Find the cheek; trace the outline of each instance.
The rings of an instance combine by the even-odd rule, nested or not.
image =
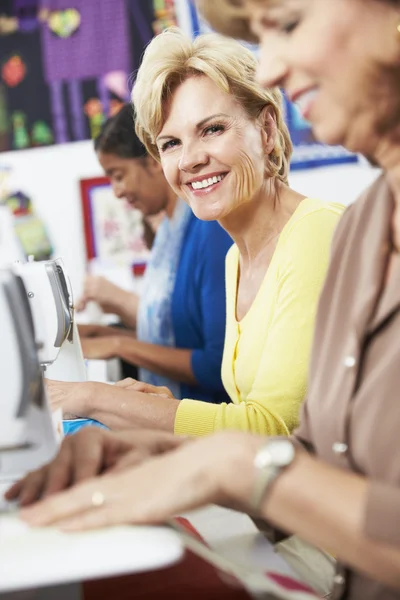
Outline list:
[[[259,160],[254,160],[254,156],[250,156],[246,151],[239,151],[237,164],[235,170],[236,180],[235,184],[236,200],[239,202],[245,202],[251,199],[254,195],[257,189],[262,186],[263,178],[263,173],[262,168],[259,164]]]
[[[180,177],[180,173],[177,159],[172,156],[161,158],[161,164],[162,168],[165,178],[170,186],[174,189],[178,188]]]

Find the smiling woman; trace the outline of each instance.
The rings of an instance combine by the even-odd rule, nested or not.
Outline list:
[[[330,205],[302,196],[287,186],[288,169],[292,146],[283,117],[280,92],[276,89],[264,90],[256,80],[256,62],[253,54],[237,42],[214,35],[200,36],[193,42],[177,30],[170,30],[154,39],[147,48],[133,90],[137,133],[151,155],[160,162],[166,178],[174,192],[186,201],[199,219],[218,221],[236,242],[228,254],[226,263],[227,321],[222,373],[224,385],[233,403],[213,406],[185,398],[177,408],[174,428],[176,432],[203,435],[219,429],[239,429],[272,434],[288,434],[297,422],[299,408],[305,393],[309,350],[317,301],[327,265],[331,237],[342,210],[338,205]]]

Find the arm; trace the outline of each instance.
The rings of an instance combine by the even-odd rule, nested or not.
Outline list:
[[[271,435],[287,435],[297,425],[299,409],[305,395],[311,343],[318,300],[328,265],[330,244],[339,216],[327,211],[312,214],[296,223],[286,244],[285,256],[280,267],[276,306],[261,356],[251,391],[245,401],[238,404],[209,405],[193,400],[182,400],[177,413],[175,432],[193,435],[202,435],[224,429],[236,429]]]
[[[162,346],[144,342],[130,338],[126,336],[119,336],[111,341],[115,346],[114,355],[139,367],[147,369],[157,374],[168,377],[175,380],[193,385],[198,383],[192,368],[192,350]]]
[[[222,390],[221,373],[221,364],[223,349],[225,325],[225,288],[224,267],[226,251],[233,242],[221,227],[215,223],[195,231],[201,235],[196,256],[195,281],[196,293],[199,303],[199,321],[198,326],[201,330],[202,348],[192,349],[182,347],[174,348],[157,345],[121,336],[116,336],[107,340],[90,342],[83,346],[85,356],[89,358],[107,358],[115,356],[160,375],[191,385],[201,385],[213,390]],[[183,293],[189,282],[177,280],[178,290]],[[180,332],[176,331],[177,345],[180,345]]]
[[[139,301],[139,297],[134,293],[123,289],[115,285],[103,277],[97,276],[87,276],[85,281],[83,294],[76,307],[78,311],[84,310],[87,303],[91,301],[97,302],[105,313],[116,313],[125,325],[133,329],[136,327],[136,319]]]
[[[71,414],[77,417],[94,419],[115,430],[140,428],[159,429],[172,432],[175,416],[179,401],[164,394],[148,394],[117,386],[112,386],[108,384],[95,382],[63,382],[47,380],[46,384],[50,403],[53,410],[61,408],[64,414]]]
[[[262,437],[234,432],[226,432],[195,441],[120,474],[91,480],[24,512],[22,516],[35,526],[59,522],[70,529],[84,529],[126,522],[143,524],[161,522],[175,515],[211,503],[219,503],[246,512],[255,481],[254,459],[257,452],[265,441]],[[377,513],[370,512],[376,490],[382,486],[360,476],[337,469],[321,462],[299,450],[291,466],[276,479],[262,505],[259,515],[319,546],[327,549],[349,566],[384,584],[400,590],[400,526],[397,514],[400,501],[400,489],[387,486],[386,501],[382,502]],[[368,522],[373,515],[387,522],[387,534],[380,540],[369,531]],[[88,500],[95,491],[100,491],[108,499],[105,507],[88,507]]]

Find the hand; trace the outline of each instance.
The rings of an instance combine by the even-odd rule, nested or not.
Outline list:
[[[118,356],[118,350],[120,343],[120,336],[114,335],[110,336],[91,338],[81,338],[81,344],[84,357],[88,359],[102,359],[104,360],[113,358]]]
[[[116,329],[109,326],[91,324],[81,324],[77,326],[80,338],[104,337],[107,335],[116,335]]]
[[[173,394],[167,387],[163,386],[156,386],[143,382],[137,380],[132,378],[126,378],[123,380],[121,380],[115,383],[115,386],[123,388],[127,390],[133,390],[151,394],[156,395],[172,398],[174,398]]]
[[[54,410],[61,408],[64,416],[85,417],[87,401],[95,392],[94,385],[92,382],[65,382],[47,379],[45,379],[50,407]]]
[[[25,506],[51,495],[84,480],[116,467],[132,466],[141,462],[150,456],[164,453],[175,448],[184,443],[185,439],[169,433],[149,430],[143,430],[132,432],[110,432],[94,427],[88,427],[75,434],[64,439],[57,457],[47,465],[29,474],[9,489],[5,496],[7,500],[14,500],[18,499],[21,506]]]
[[[66,530],[81,530],[126,523],[159,523],[177,514],[211,503],[219,503],[228,506],[246,508],[246,502],[250,498],[255,476],[253,463],[256,452],[265,441],[262,437],[239,432],[224,432],[184,444],[162,456],[154,457],[135,467],[93,478],[21,512],[20,516],[33,526],[54,525]],[[103,505],[94,505],[92,501],[94,494],[104,500]]]
[[[94,276],[88,275],[85,280],[83,295],[76,305],[77,311],[83,311],[89,301],[93,301],[97,302],[105,313],[114,313],[119,314],[120,307],[126,300],[126,296],[130,293],[115,285],[105,278],[98,276]]]

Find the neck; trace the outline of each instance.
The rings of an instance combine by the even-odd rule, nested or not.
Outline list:
[[[299,204],[304,197],[279,181],[276,193],[272,182],[268,182],[268,187],[262,191],[259,195],[241,206],[225,218],[220,221],[221,226],[228,232],[238,247],[243,266],[252,265],[268,246],[268,242],[276,239]]]

